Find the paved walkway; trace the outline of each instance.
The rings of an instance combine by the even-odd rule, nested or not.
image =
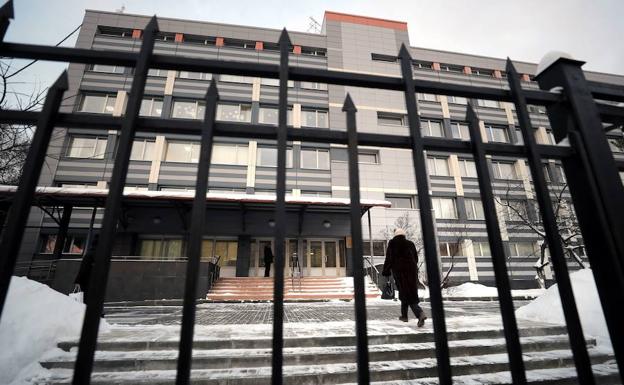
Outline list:
[[[273,303],[207,303],[198,305],[196,319],[197,325],[271,324],[273,317]],[[305,322],[329,322],[354,320],[354,305],[352,301],[347,302],[338,301],[332,302],[284,303],[285,312],[284,317],[284,323]],[[121,307],[106,307],[105,317],[109,322],[130,325],[138,324],[151,325],[180,325],[182,306],[143,306]],[[446,317],[466,316],[493,315],[499,314],[499,305],[497,301],[448,301],[444,304]],[[373,300],[367,302],[367,314],[369,320],[397,320],[400,310],[400,303],[396,301]],[[420,303],[427,314],[431,314],[429,302]],[[516,307],[524,305],[527,301],[515,301]]]

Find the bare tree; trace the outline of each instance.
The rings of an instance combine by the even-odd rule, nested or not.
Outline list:
[[[0,124],[0,184],[17,184],[22,171],[23,166],[31,141],[34,126],[28,125]],[[0,91],[0,108],[5,109],[15,109],[23,111],[30,111],[39,109],[43,102],[47,90],[35,85],[30,93],[24,93],[13,90],[13,87],[16,83],[11,80],[21,70],[14,70],[10,63],[0,62],[0,79],[2,88]]]
[[[537,215],[530,215],[527,201],[519,199],[511,193],[518,190],[519,186],[509,183],[505,194],[501,196],[497,195],[495,199],[511,223],[507,226],[508,231],[518,229],[529,230],[539,237],[540,241],[539,255],[535,265],[537,273],[537,280],[541,287],[545,287],[545,268],[550,264],[549,257],[545,254],[548,247],[546,235],[538,208],[535,201],[528,201]],[[581,231],[571,203],[566,196],[567,184],[550,186],[551,198],[556,222],[559,230],[558,237],[564,249],[565,254],[576,262],[581,268],[585,268],[580,252],[584,247]]]

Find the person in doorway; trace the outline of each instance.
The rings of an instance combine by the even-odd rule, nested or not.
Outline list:
[[[75,283],[77,290],[83,292],[83,301],[86,305],[88,295],[89,285],[91,274],[93,267],[95,259],[95,253],[97,246],[99,238],[99,234],[94,234],[89,246],[81,262],[80,266],[79,271],[75,279]]]
[[[269,278],[270,274],[271,263],[273,263],[274,257],[271,249],[269,245],[264,246],[264,257],[265,271],[264,276]]]
[[[401,228],[396,228],[393,239],[389,241],[386,253],[386,257],[382,272],[382,276],[389,277],[392,273],[399,293],[399,299],[401,303],[401,315],[399,319],[404,322],[408,322],[408,307],[411,308],[418,320],[417,327],[422,327],[427,317],[422,309],[419,305],[418,286],[418,255],[414,243],[406,239],[406,232]]]

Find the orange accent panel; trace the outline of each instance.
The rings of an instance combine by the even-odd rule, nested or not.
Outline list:
[[[440,71],[441,70],[440,65],[440,63],[434,62],[432,64],[432,69],[436,71]]]
[[[218,46],[223,46],[224,44],[224,38],[222,37],[216,37],[215,45]]]
[[[141,37],[142,31],[139,29],[134,29],[132,32],[132,38],[136,38],[137,39]]]
[[[293,48],[293,53],[296,54],[301,54],[301,46],[297,45],[296,44]]]
[[[175,42],[182,42],[183,40],[183,34],[181,33],[176,33],[175,36]]]
[[[530,80],[530,78],[528,74],[522,74],[522,76],[521,80],[524,81],[529,82]]]
[[[500,70],[494,70],[493,75],[494,79],[495,78],[501,79],[502,78],[502,74]]]
[[[255,45],[255,49],[258,50],[263,50],[263,42],[261,41],[257,41]]]
[[[466,74],[472,74],[471,67],[467,66],[465,66],[463,71],[465,75]]]
[[[334,21],[352,23],[357,24],[366,25],[398,30],[407,31],[407,23],[405,22],[362,16],[353,15],[329,11],[325,11],[325,16],[326,20],[330,20]]]

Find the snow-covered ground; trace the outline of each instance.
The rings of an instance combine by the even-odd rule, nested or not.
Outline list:
[[[86,306],[42,284],[23,277],[13,277],[11,281],[3,312],[0,321],[0,384],[20,384],[24,382],[24,377],[42,369],[38,363],[38,358],[47,351],[55,348],[59,340],[66,339],[75,339],[79,338]],[[108,324],[102,319],[100,330],[106,332],[109,328]]]
[[[487,286],[480,284],[471,282],[467,282],[460,285],[442,289],[442,294],[444,298],[453,299],[462,299],[466,298],[475,299],[481,298],[488,299],[498,297],[498,291],[496,287]],[[547,289],[519,289],[517,290],[512,290],[512,296],[517,297],[535,298],[545,293]],[[429,298],[429,289],[424,290],[420,289],[419,294],[420,298]]]
[[[570,274],[570,277],[576,304],[579,312],[584,334],[587,336],[597,337],[598,345],[611,350],[611,346],[608,331],[591,269],[583,269]],[[516,315],[521,318],[566,325],[562,309],[558,287],[555,283],[544,294],[516,311]]]

